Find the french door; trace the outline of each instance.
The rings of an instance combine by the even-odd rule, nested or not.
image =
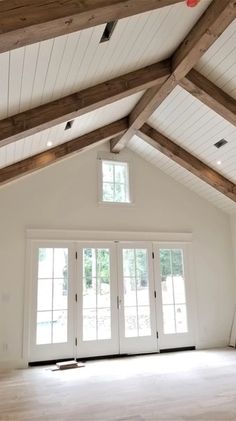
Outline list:
[[[77,288],[78,292],[76,298],[78,303],[77,324],[77,357],[118,354],[119,350],[118,324],[117,293],[116,262],[115,243],[88,243],[78,245],[77,250],[77,269],[78,273],[77,280]]]
[[[180,244],[154,244],[150,242],[90,242],[34,242],[32,249],[32,284],[30,314],[31,325],[29,347],[30,361],[40,361],[65,358],[76,358],[118,354],[156,352],[160,349],[175,348],[194,346],[194,327],[193,296],[188,267],[188,252],[186,247]]]
[[[118,300],[119,306],[120,353],[132,353],[153,352],[157,351],[157,339],[154,294],[154,284],[152,268],[152,248],[150,243],[130,243],[118,243],[118,272],[119,296]]]
[[[30,361],[41,361],[59,358],[67,358],[74,354],[74,305],[73,252],[73,248],[70,243],[59,242],[61,243],[44,242],[40,244],[38,243],[33,245],[32,250],[32,302],[30,308],[30,317],[31,321],[30,332]]]
[[[167,349],[189,347],[195,346],[194,323],[195,313],[194,315],[193,284],[190,280],[189,261],[188,250],[184,244],[159,244],[154,245],[155,259],[154,264],[157,294],[157,315],[160,349]]]

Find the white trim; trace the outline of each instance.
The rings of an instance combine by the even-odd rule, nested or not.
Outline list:
[[[53,241],[57,240],[60,241],[64,240],[69,241],[129,241],[154,241],[184,243],[191,243],[193,239],[193,234],[190,232],[181,233],[161,232],[135,231],[111,231],[105,230],[101,231],[99,230],[57,229],[26,229],[26,238],[30,240],[44,240]]]

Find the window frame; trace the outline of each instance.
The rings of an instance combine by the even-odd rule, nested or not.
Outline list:
[[[133,185],[131,173],[132,165],[129,160],[125,159],[121,159],[117,156],[113,154],[98,154],[98,204],[104,206],[122,206],[128,207],[134,204],[133,195]],[[125,202],[105,201],[103,199],[103,176],[102,167],[103,161],[111,162],[111,163],[115,162],[128,165],[127,166],[127,180],[128,178],[127,185],[128,191],[129,201]]]

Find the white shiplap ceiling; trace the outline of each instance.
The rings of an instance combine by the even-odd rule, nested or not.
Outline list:
[[[150,12],[123,19],[119,21],[110,41],[106,43],[99,44],[105,25],[102,25],[65,36],[60,37],[1,54],[0,55],[0,119],[53,100],[128,72],[167,58],[172,54],[201,15],[211,2],[211,0],[202,0],[199,6],[193,9],[186,7],[184,2]]]
[[[145,142],[137,136],[134,136],[129,143],[129,148],[134,152],[138,154],[150,163],[154,165],[165,173],[170,176],[176,181],[180,183],[210,202],[215,206],[227,213],[232,214],[236,214],[236,204],[231,200],[219,192],[179,165],[161,153]]]
[[[236,99],[236,19],[231,24],[226,30],[212,46],[204,55],[201,59],[196,67],[197,70],[214,83],[235,99]]]
[[[144,92],[141,92],[136,94],[100,108],[100,109],[93,111],[75,119],[70,130],[65,131],[65,123],[53,127],[53,128],[45,130],[34,135],[10,144],[1,148],[0,149],[0,168],[4,167],[24,159],[48,149],[47,144],[49,141],[52,143],[51,148],[57,145],[73,139],[111,123],[116,120],[118,120],[128,115],[141,97]]]
[[[200,101],[178,86],[172,92],[154,113],[148,121],[151,126],[172,140],[222,174],[231,180],[236,184],[236,128],[216,113],[200,102]],[[221,148],[223,149],[218,149],[213,145],[224,137],[229,143]],[[216,164],[219,159],[223,163],[219,166]]]
[[[0,119],[57,99],[69,94],[170,57],[198,19],[210,4],[212,0],[202,0],[196,9],[187,8],[184,2],[170,7],[124,19],[119,21],[111,39],[108,43],[98,44],[105,26],[103,25],[1,54],[0,55]],[[236,128],[181,88],[177,87],[150,118],[148,123],[161,132],[236,183]],[[65,132],[63,124],[37,134],[4,147],[0,148],[0,168],[6,166],[47,149],[47,142],[52,141],[52,147],[96,129],[128,115],[143,93],[139,93],[76,119],[71,130]],[[195,68],[230,95],[236,99],[236,21],[234,21],[202,58]],[[159,167],[165,172],[227,212],[235,212],[235,203],[194,176],[135,136],[129,143],[129,147]],[[228,140],[228,144],[219,151],[212,145],[223,137]],[[220,167],[215,164],[219,159],[223,162]]]

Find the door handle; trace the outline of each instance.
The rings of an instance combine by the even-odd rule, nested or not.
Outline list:
[[[120,300],[119,296],[117,296],[117,309],[119,310],[121,306],[121,298]]]

